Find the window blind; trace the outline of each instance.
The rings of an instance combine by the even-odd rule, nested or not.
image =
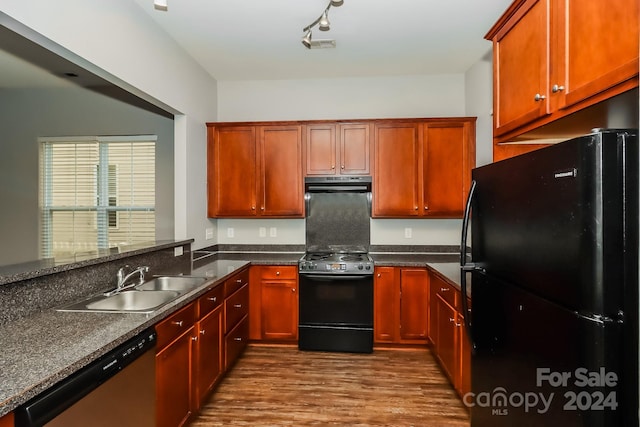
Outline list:
[[[40,173],[41,235],[41,256],[59,259],[73,258],[77,253],[133,244],[155,240],[155,136],[121,136],[115,137],[41,138]]]

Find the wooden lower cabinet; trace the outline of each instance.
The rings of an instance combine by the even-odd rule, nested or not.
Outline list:
[[[429,337],[432,343],[432,348],[436,358],[456,390],[461,397],[471,391],[471,346],[465,328],[462,304],[462,297],[460,291],[438,275],[430,273]],[[467,301],[470,307],[471,300],[467,297]]]
[[[155,326],[158,336],[156,351],[156,423],[158,427],[177,427],[185,425],[192,414],[198,411],[210,392],[217,384],[228,367],[230,367],[245,348],[248,340],[248,269],[237,273],[222,284],[210,290],[193,302],[168,317]]]
[[[374,271],[374,343],[403,344],[427,344],[427,336],[429,300],[429,282],[426,268],[376,267]]]
[[[0,418],[0,427],[13,427],[14,425],[14,413],[10,413]]]
[[[248,344],[249,336],[249,284],[245,283],[232,294],[225,296],[224,307],[225,354],[224,361],[224,367],[225,371],[232,367],[232,366]]]
[[[196,325],[196,332],[197,336],[194,369],[194,398],[193,405],[194,409],[199,409],[209,393],[215,387],[223,372],[223,361],[224,353],[223,332],[222,328],[223,324],[223,288],[219,286],[198,299],[199,319]]]
[[[156,426],[161,427],[175,427],[184,425],[190,416],[192,408],[192,361],[196,336],[194,332],[195,328],[196,306],[192,303],[156,325],[158,336],[156,355]]]
[[[279,265],[277,266],[253,266],[251,272],[251,310],[252,314],[250,318],[251,326],[250,338],[254,340],[278,342],[295,342],[298,338],[298,271],[297,266],[289,266]]]

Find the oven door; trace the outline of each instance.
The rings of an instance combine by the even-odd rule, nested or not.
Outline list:
[[[373,352],[373,275],[345,275],[299,274],[299,349],[304,350],[336,351],[355,352]]]

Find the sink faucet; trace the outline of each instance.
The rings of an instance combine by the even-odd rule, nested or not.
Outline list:
[[[145,273],[149,271],[149,266],[141,266],[136,268],[127,274],[124,273],[130,266],[126,265],[120,268],[117,273],[117,285],[115,289],[104,294],[106,296],[110,296],[118,293],[122,291],[144,283],[144,277]],[[127,281],[137,274],[138,276],[138,281],[127,285]]]

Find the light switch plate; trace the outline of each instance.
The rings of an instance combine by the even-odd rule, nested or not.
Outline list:
[[[404,237],[408,239],[412,238],[412,228],[408,227],[407,226],[404,230]]]
[[[266,237],[266,227],[259,227],[259,237]]]
[[[206,228],[205,233],[205,239],[208,240],[213,239],[214,235],[214,231],[213,228]]]
[[[275,227],[270,227],[269,232],[270,237],[277,237],[277,228]]]
[[[230,238],[234,238],[234,228],[232,227],[228,227],[227,230],[227,237]]]

